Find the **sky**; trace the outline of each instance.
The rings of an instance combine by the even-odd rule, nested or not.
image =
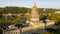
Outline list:
[[[32,8],[33,6],[34,0],[0,0],[0,7],[10,6],[14,6],[23,7]],[[60,0],[36,0],[37,7],[40,8],[56,8],[60,9]]]

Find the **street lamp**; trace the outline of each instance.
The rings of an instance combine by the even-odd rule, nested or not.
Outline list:
[[[47,24],[46,20],[43,20],[43,21],[45,25],[45,31],[46,29],[46,22]]]
[[[22,34],[22,25],[20,28],[20,34]]]

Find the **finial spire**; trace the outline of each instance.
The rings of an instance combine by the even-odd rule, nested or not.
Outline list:
[[[36,7],[36,0],[34,0],[34,6],[32,7]]]

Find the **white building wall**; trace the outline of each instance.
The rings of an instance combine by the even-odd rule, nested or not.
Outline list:
[[[20,34],[20,29],[16,30],[12,30],[6,31],[4,29],[3,34]]]

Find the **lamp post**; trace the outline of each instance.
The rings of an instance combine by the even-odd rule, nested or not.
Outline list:
[[[47,24],[46,20],[43,20],[43,21],[45,25],[45,31],[46,29],[46,22]]]
[[[20,34],[22,34],[22,25],[20,28]]]

